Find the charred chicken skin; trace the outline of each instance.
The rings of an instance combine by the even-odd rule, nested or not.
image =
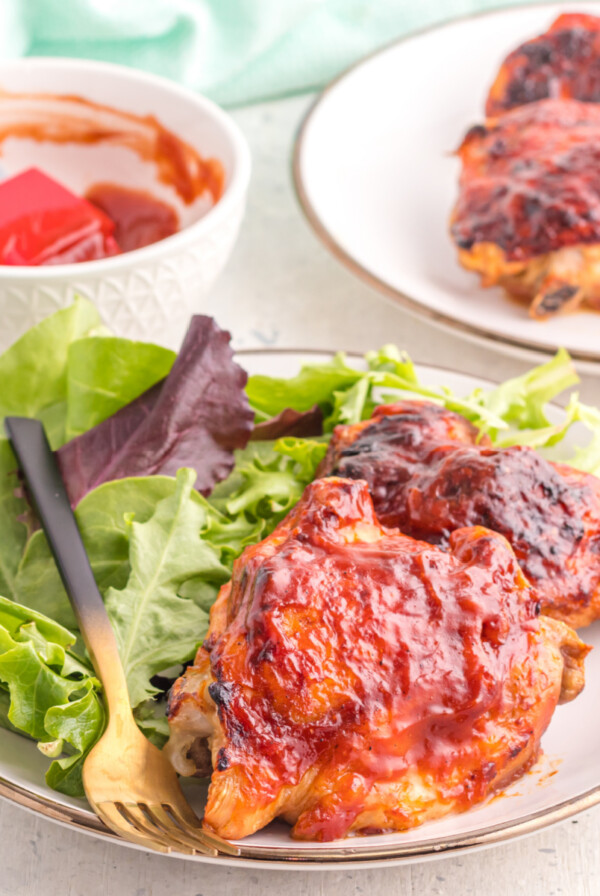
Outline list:
[[[462,417],[427,401],[403,401],[377,408],[371,419],[352,426],[337,426],[319,473],[364,480],[368,482],[377,514],[384,525],[399,527],[404,533],[448,549],[453,531],[465,526],[482,525],[503,535],[510,543],[526,576],[535,587],[543,612],[579,628],[600,617],[600,479],[562,464],[550,463],[528,447],[493,448],[487,439],[477,442],[477,430]]]
[[[583,685],[583,658],[588,649],[565,624],[539,615],[538,598],[525,579],[505,538],[480,527],[457,530],[448,539],[448,552],[383,527],[378,520],[365,482],[329,478],[312,482],[296,507],[265,541],[245,549],[211,611],[208,639],[171,693],[169,712],[171,738],[166,749],[180,773],[202,772],[206,742],[214,767],[203,824],[224,837],[243,838],[280,816],[292,824],[294,838],[328,841],[351,834],[403,830],[447,813],[462,811],[515,778],[535,760],[541,737],[558,702],[575,697]]]
[[[495,117],[515,107],[547,98],[574,99],[594,103],[600,102],[600,17],[582,14],[563,14],[557,18],[547,32],[521,45],[506,58],[489,93],[485,109],[487,117]]]
[[[517,298],[531,302],[530,316],[540,319],[573,310],[584,301],[592,307],[600,308],[600,106],[571,100],[549,99],[517,108],[468,132],[459,150],[462,166],[459,198],[452,215],[451,233],[459,251],[459,261],[463,266],[480,274],[483,286],[500,285]]]

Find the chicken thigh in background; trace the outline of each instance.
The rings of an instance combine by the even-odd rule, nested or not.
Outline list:
[[[451,217],[451,232],[462,266],[479,274],[484,287],[499,285],[515,298],[528,303],[530,316],[539,320],[576,310],[581,305],[600,308],[600,90],[600,17],[568,13],[559,17],[546,33],[523,44],[507,56],[490,91],[486,106],[486,122],[469,129],[458,151],[462,166],[458,199]]]
[[[462,164],[458,200],[452,213],[450,229],[462,266],[480,274],[483,286],[500,285],[516,298],[529,303],[530,316],[540,320],[573,310],[583,303],[593,307],[600,307],[600,105],[570,100],[548,99],[516,108],[469,131],[458,151]]]

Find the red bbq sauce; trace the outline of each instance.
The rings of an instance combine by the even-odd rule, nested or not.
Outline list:
[[[116,184],[106,183],[99,183],[90,188],[86,194],[86,199],[96,208],[105,214],[114,224],[114,236],[122,252],[126,252],[147,246],[174,234],[179,230],[179,221],[177,213],[172,207],[145,191],[129,189]]]

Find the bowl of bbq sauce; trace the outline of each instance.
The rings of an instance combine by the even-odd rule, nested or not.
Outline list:
[[[245,140],[231,118],[211,101],[163,79],[120,66],[87,61],[45,58],[0,62],[0,351],[48,314],[70,304],[77,294],[94,301],[105,323],[118,335],[178,347],[191,313],[217,313],[209,291],[231,253],[243,215],[250,172],[250,154]]]

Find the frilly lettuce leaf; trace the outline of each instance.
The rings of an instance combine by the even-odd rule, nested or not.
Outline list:
[[[83,791],[81,772],[85,756],[97,741],[104,728],[104,709],[89,678],[82,694],[78,699],[65,703],[51,706],[46,712],[45,721],[46,730],[54,736],[56,752],[64,753],[64,744],[69,744],[74,752],[66,755],[58,755],[51,764],[46,774],[46,781],[49,786],[58,791],[74,796],[81,796]]]
[[[588,434],[587,444],[576,448],[574,456],[564,461],[579,469],[600,476],[600,410],[580,402],[574,395],[566,410],[566,420],[575,423],[581,423],[591,434],[591,438]]]
[[[326,441],[288,437],[272,443],[253,442],[243,451],[237,453],[234,471],[230,477],[216,487],[210,498],[210,504],[222,514],[221,526],[227,534],[228,544],[234,554],[246,544],[266,536],[298,501],[304,488],[314,477],[318,464],[325,454],[327,447]],[[214,518],[206,534],[208,538],[213,538],[220,522]],[[237,530],[243,536],[236,542],[230,537]]]
[[[203,539],[219,552],[221,562],[230,573],[234,561],[247,545],[255,543],[269,534],[299,499],[305,486],[314,478],[317,466],[327,450],[327,440],[307,439],[288,437],[274,442],[253,442],[246,449],[236,452],[236,464],[233,473],[215,488],[207,503],[209,508],[206,526],[202,531]],[[189,579],[179,588],[179,594],[190,598],[208,613],[219,589],[204,575]]]
[[[85,756],[99,737],[104,727],[104,711],[99,695],[100,685],[86,662],[70,654],[70,649],[75,643],[75,635],[45,616],[0,597],[0,688],[2,692],[0,721],[38,741],[41,752],[54,759],[46,774],[47,783],[55,789],[73,796],[83,795],[81,768]]]
[[[548,430],[548,438],[555,440],[562,430],[549,422],[546,411],[547,405],[568,388],[578,383],[579,379],[569,355],[564,349],[560,349],[552,360],[536,367],[521,376],[508,380],[491,390],[478,389],[471,394],[470,399],[484,407],[503,421],[503,426],[497,427],[480,422],[478,427],[487,433],[495,444],[547,444],[538,433]]]

